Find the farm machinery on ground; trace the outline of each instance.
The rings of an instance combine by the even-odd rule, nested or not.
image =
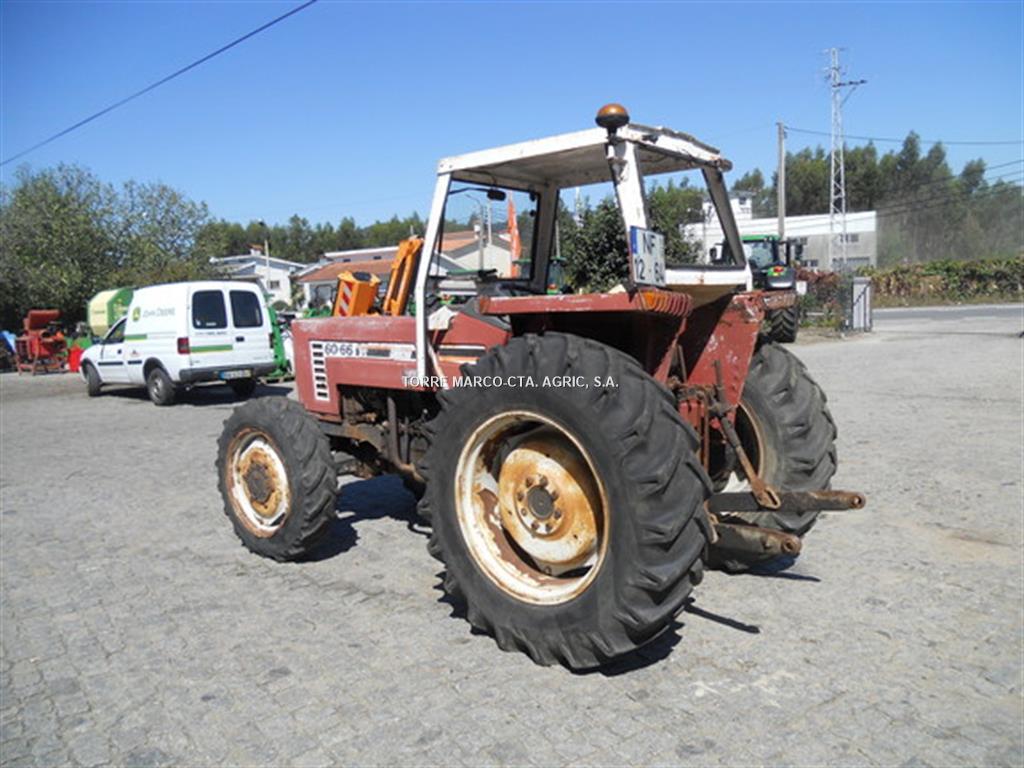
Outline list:
[[[226,513],[247,549],[275,560],[299,560],[318,544],[335,513],[339,465],[363,475],[397,472],[419,498],[418,511],[431,524],[429,551],[444,564],[444,589],[465,606],[468,621],[507,650],[522,650],[537,662],[580,669],[596,667],[646,644],[669,628],[709,564],[732,570],[799,553],[821,510],[861,508],[864,496],[829,488],[836,466],[836,429],[823,392],[794,355],[760,335],[763,317],[774,306],[772,293],[745,289],[750,275],[722,176],[732,166],[717,150],[681,132],[632,123],[621,105],[602,107],[592,129],[440,160],[425,237],[403,241],[382,300],[354,314],[293,322],[297,400],[264,397],[239,406],[226,421],[218,448],[218,477]],[[629,245],[629,279],[613,292],[548,295],[549,269],[556,250],[558,204],[562,189],[612,183]],[[520,220],[533,222],[516,254],[492,248],[489,265],[476,271],[477,294],[458,304],[439,302],[443,237],[460,199],[475,193],[482,201],[513,195]],[[663,236],[649,228],[644,180],[659,173],[700,172],[727,236],[719,259],[666,273]]]
[[[23,333],[16,338],[15,348],[16,354],[16,365],[18,372],[29,372],[33,374],[63,371],[67,364],[68,351],[66,339],[58,324],[61,314],[57,309],[35,309],[29,311],[23,321]]]

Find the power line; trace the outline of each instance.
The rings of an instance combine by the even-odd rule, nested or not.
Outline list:
[[[919,138],[920,142],[927,144],[962,145],[992,146],[1003,145],[1019,145],[1024,144],[1024,140],[996,141],[988,140],[966,141],[953,141],[938,139],[929,139]],[[897,138],[847,135],[843,138],[876,142],[901,144],[906,140]],[[799,133],[823,136],[831,136],[830,132],[820,131],[793,127],[787,124],[785,130]]]
[[[170,81],[223,53],[265,30],[294,15],[315,3],[318,0],[308,0],[280,16],[240,37],[163,78],[91,115],[26,149],[0,162],[0,166],[10,163],[60,138]]]

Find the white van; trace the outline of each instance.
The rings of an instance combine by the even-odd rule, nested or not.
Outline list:
[[[159,406],[173,403],[178,388],[202,382],[221,381],[230,385],[240,397],[248,397],[254,392],[257,378],[275,369],[272,330],[262,291],[254,284],[226,281],[205,281],[159,285],[135,290],[126,315],[111,328],[102,341],[86,350],[82,357],[81,370],[91,397],[99,394],[101,387],[108,384],[146,385],[151,400]]]

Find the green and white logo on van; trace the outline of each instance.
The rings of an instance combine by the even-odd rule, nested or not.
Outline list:
[[[136,322],[140,319],[141,313],[141,307],[137,306],[133,309],[132,316],[132,322]]]

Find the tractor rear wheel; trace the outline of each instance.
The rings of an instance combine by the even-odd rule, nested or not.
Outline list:
[[[799,309],[796,305],[782,309],[770,311],[766,316],[767,335],[771,341],[779,343],[794,343],[797,337],[799,322]]]
[[[777,488],[793,491],[826,490],[836,469],[837,457],[835,443],[837,432],[824,392],[811,377],[800,360],[778,344],[766,343],[761,345],[753,356],[736,416],[736,428],[744,448],[762,479]],[[819,513],[812,511],[796,515],[770,513],[737,515],[753,524],[802,536],[813,526]]]
[[[468,620],[476,629],[492,634],[502,649],[523,651],[539,664],[560,663],[577,670],[598,666],[649,642],[668,628],[703,572],[703,560],[710,533],[704,505],[711,485],[696,456],[697,434],[679,418],[671,393],[651,378],[632,357],[598,342],[565,334],[517,337],[464,371],[467,376],[494,377],[487,388],[458,387],[440,392],[441,413],[427,426],[431,443],[419,468],[428,483],[418,509],[433,524],[429,551],[445,564],[444,590],[466,604]],[[579,376],[572,388],[544,385],[548,382]]]
[[[334,511],[337,492],[337,473],[328,441],[313,418],[297,402],[281,397],[268,397],[250,401],[237,407],[226,421],[219,441],[217,465],[220,491],[225,505],[225,511],[243,545],[254,553],[280,561],[297,560],[314,548],[326,531]]]

